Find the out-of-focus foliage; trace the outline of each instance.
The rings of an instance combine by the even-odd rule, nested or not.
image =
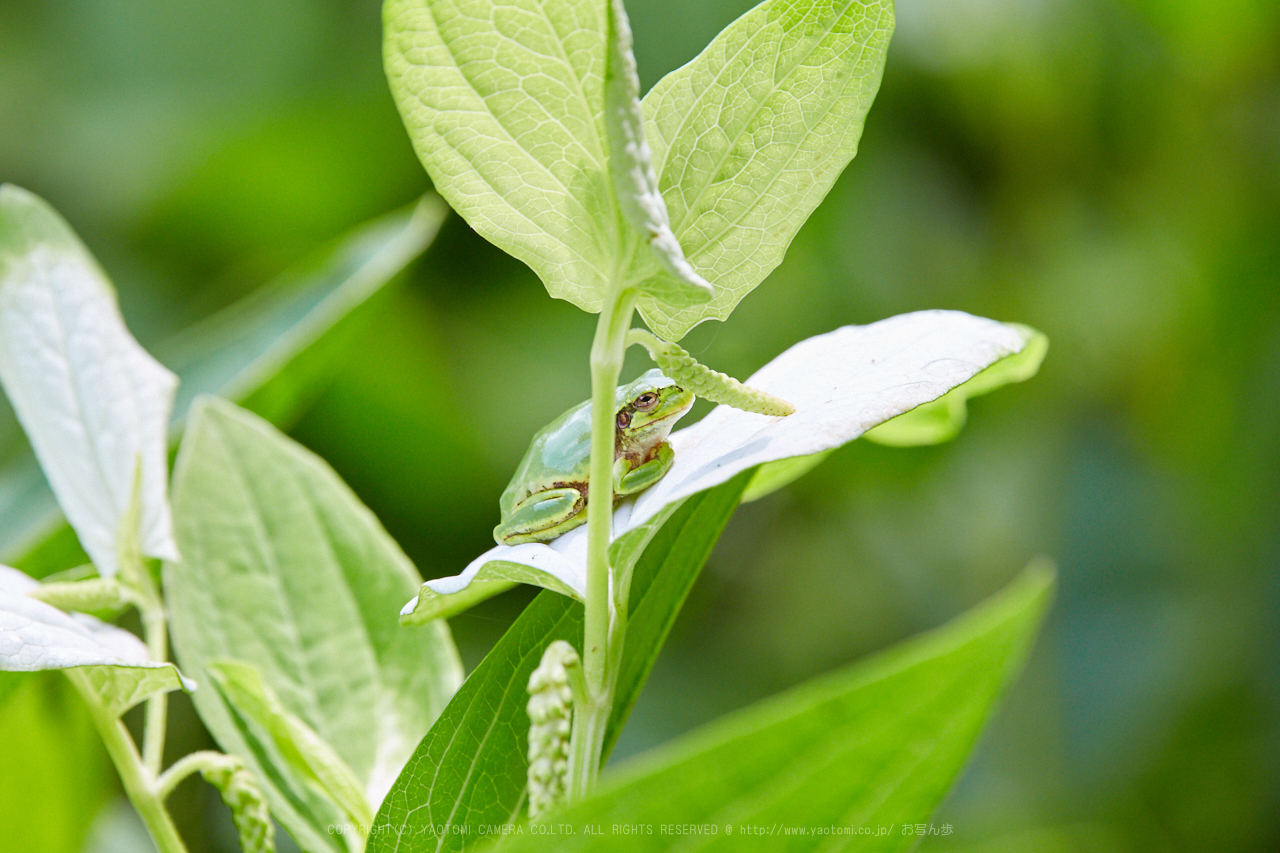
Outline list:
[[[701,362],[743,377],[803,336],[921,308],[953,308],[1037,327],[1053,347],[1036,379],[971,402],[968,426],[948,445],[902,450],[855,441],[788,488],[739,510],[690,597],[617,750],[622,756],[942,621],[997,589],[1037,552],[1058,559],[1060,592],[1035,654],[938,823],[956,830],[923,850],[1262,851],[1280,848],[1280,676],[1280,272],[1280,8],[1266,0],[897,0],[897,32],[857,158],[798,236],[782,265],[723,323],[702,324],[682,342]],[[67,218],[113,278],[131,329],[148,345],[222,306],[349,227],[414,199],[427,185],[393,105],[381,69],[379,3],[326,0],[17,3],[0,4],[0,178],[38,192]],[[389,301],[292,435],[333,463],[426,574],[451,575],[488,547],[500,492],[535,429],[587,394],[592,318],[548,297],[530,270],[486,244],[455,217],[402,292]],[[642,88],[695,55],[750,0],[631,0]],[[193,851],[233,849],[234,834],[215,794],[191,782],[175,795]],[[513,591],[451,623],[471,666],[529,598]],[[57,747],[88,752],[42,783],[89,805],[112,783],[90,738],[67,737]],[[35,784],[7,789],[0,830],[34,809]],[[3,754],[37,722],[4,709]],[[0,426],[0,455],[16,433],[7,413]],[[75,850],[75,842],[49,841],[41,850]],[[627,378],[646,364],[635,350]]]

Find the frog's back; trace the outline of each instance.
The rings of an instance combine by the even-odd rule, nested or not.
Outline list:
[[[564,413],[535,436],[509,484],[499,500],[501,513],[504,521],[519,503],[531,494],[560,486],[584,484],[588,481],[590,458],[591,402],[586,401]]]

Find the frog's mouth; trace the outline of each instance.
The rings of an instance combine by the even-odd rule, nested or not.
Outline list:
[[[638,432],[648,433],[654,430],[665,428],[669,429],[673,425],[675,421],[687,414],[692,407],[692,400],[689,405],[675,410],[666,414],[648,421]]]

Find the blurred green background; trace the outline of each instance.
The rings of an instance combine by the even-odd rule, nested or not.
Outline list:
[[[940,623],[998,588],[1037,553],[1059,560],[1061,593],[1034,656],[935,824],[955,831],[922,847],[942,851],[1271,851],[1280,849],[1280,107],[1280,5],[1267,0],[901,0],[889,63],[857,157],[774,273],[727,321],[698,327],[684,344],[704,362],[743,377],[801,337],[924,307],[953,308],[1039,327],[1053,344],[1039,377],[975,402],[967,429],[950,445],[903,451],[854,442],[789,489],[739,510],[688,603],[618,751],[630,755],[720,714]],[[115,281],[131,329],[150,344],[239,297],[352,226],[411,200],[430,185],[404,134],[381,72],[379,4],[370,0],[76,0],[0,3],[0,177],[42,194],[74,225]],[[534,429],[588,394],[586,355],[595,319],[548,297],[530,270],[491,247],[455,217],[364,332],[290,434],[328,459],[377,513],[426,576],[453,574],[490,544],[498,496]],[[28,678],[0,711],[0,849],[19,851],[136,850],[111,771],[76,700],[53,678]],[[644,85],[689,59],[750,0],[630,0]],[[229,821],[210,788],[188,781],[174,802],[193,852],[235,849]],[[465,661],[472,667],[530,597],[518,590],[452,621]],[[173,754],[208,742],[188,704],[177,703]]]

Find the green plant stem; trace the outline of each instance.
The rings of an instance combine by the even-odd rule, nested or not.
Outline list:
[[[148,830],[159,853],[186,853],[186,848],[164,806],[156,776],[144,765],[135,745],[123,723],[106,708],[83,672],[77,669],[67,669],[66,674],[85,700],[95,725],[119,774],[126,793]]]
[[[167,726],[167,692],[159,692],[147,700],[144,732],[143,759],[149,771],[154,775],[159,775],[162,765]],[[155,661],[167,661],[167,625],[163,605],[157,597],[149,601],[142,611],[144,632],[150,658]]]
[[[571,800],[580,799],[594,788],[612,699],[611,661],[616,659],[623,638],[612,602],[609,557],[613,503],[612,479],[615,448],[615,396],[636,298],[634,291],[622,291],[601,311],[591,352],[592,398],[591,453],[587,510],[588,535],[583,662],[587,699],[575,705],[570,751],[568,794]]]
[[[229,766],[233,767],[238,764],[237,760],[225,754],[209,750],[191,753],[178,760],[159,777],[156,786],[156,794],[163,802],[183,780],[195,772],[203,773],[220,770]]]

